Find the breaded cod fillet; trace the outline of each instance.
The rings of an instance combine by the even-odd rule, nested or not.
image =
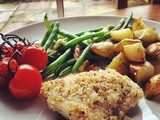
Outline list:
[[[143,97],[143,92],[140,87],[129,78],[127,76],[123,76],[114,70],[110,69],[107,68],[106,70],[92,71],[88,72],[84,72],[77,74],[72,74],[67,76],[63,78],[56,79],[52,81],[44,82],[42,86],[42,92],[45,97],[47,97],[47,101],[49,108],[60,113],[65,117],[70,120],[120,120],[125,119],[125,114],[129,108],[134,107],[138,101],[139,99]]]

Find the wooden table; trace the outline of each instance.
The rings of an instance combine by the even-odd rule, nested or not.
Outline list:
[[[112,12],[108,12],[103,14],[104,15],[115,15],[122,16],[126,16],[131,12],[133,12],[133,17],[137,18],[137,17],[141,16],[144,18],[142,19],[147,19],[156,21],[160,22],[160,4],[158,5],[144,5],[142,6],[130,7],[122,9],[116,10]]]

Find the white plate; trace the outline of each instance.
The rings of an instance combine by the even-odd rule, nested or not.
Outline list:
[[[38,99],[30,101],[19,101],[15,100],[8,94],[1,90],[0,95],[0,120],[59,120],[60,118],[53,112],[49,110],[46,104],[46,100],[42,97],[39,97]],[[119,21],[121,17],[109,16],[92,16],[88,17],[75,17],[67,18],[57,19],[60,23],[60,28],[68,31],[74,33],[81,31],[95,28],[102,27],[108,24],[115,24]],[[41,40],[46,30],[46,29],[43,24],[44,23],[36,23],[16,30],[11,33],[13,33],[32,41],[37,40]],[[154,114],[160,119],[160,97],[157,97],[151,101],[146,100],[147,105],[148,105]],[[130,115],[133,120],[142,120],[142,111],[138,105],[136,107],[130,110],[128,114]],[[160,23],[152,21],[146,20],[144,20],[147,25],[151,27],[156,28],[159,32],[160,34]]]

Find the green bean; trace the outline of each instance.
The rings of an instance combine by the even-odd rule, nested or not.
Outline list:
[[[67,67],[60,72],[59,75],[60,76],[64,76],[69,74],[70,72],[71,74],[72,66],[69,66]]]
[[[111,38],[111,36],[109,32],[107,32],[103,35],[105,36],[100,37],[93,41],[96,42],[100,42],[107,39]]]
[[[71,53],[72,50],[70,49],[68,49],[64,52],[66,53],[64,53],[53,62],[46,67],[42,72],[42,76],[45,78],[54,73],[59,66],[63,63],[64,63],[64,61],[68,58]]]
[[[111,24],[110,24],[108,25],[107,26],[107,30],[110,31],[115,28],[115,26]]]
[[[95,37],[100,37],[104,35],[104,32],[95,32],[97,33],[92,33],[80,36],[81,37],[77,37],[71,40],[65,44],[62,48],[63,49],[68,49],[68,48],[76,46],[76,44],[77,44],[85,40],[94,38]]]
[[[71,59],[70,59],[61,65],[55,72],[53,78],[56,78],[62,70],[66,68],[68,66],[72,65],[77,61],[73,58]]]
[[[68,39],[73,39],[77,37],[80,37],[78,36],[77,36],[68,32],[63,30],[58,30],[60,31],[58,32],[66,37],[70,38]],[[85,47],[86,47],[90,44],[88,42],[87,44],[88,40],[85,40],[80,43],[80,44]],[[90,33],[89,32],[89,34],[90,34]]]
[[[82,42],[78,44],[83,47],[84,48],[85,48],[90,44],[86,41],[82,41]]]
[[[116,24],[115,28],[112,29],[112,31],[121,29],[121,28],[125,22],[125,19],[123,18],[121,18],[117,25]]]
[[[104,36],[98,38],[93,42],[100,42],[107,39],[111,38],[111,36],[109,32],[110,31],[112,31],[117,30],[121,28],[125,22],[125,18],[124,20],[123,18],[121,19],[120,20],[116,26],[115,28],[113,25],[109,25],[107,26],[107,30],[105,34],[104,35]]]
[[[41,42],[41,46],[43,47],[50,35],[52,30],[51,31],[49,30],[48,29],[44,36]],[[54,27],[54,23],[51,23],[51,27],[53,28]]]
[[[59,52],[56,50],[54,50],[48,54],[50,55],[48,56],[52,57],[56,57]]]
[[[109,32],[105,34],[103,38],[104,40],[107,39],[111,38],[111,36]]]
[[[96,42],[100,42],[107,39],[111,38],[111,36],[109,32],[110,31],[106,32],[103,37],[102,37],[97,38],[97,40],[94,41]],[[109,31],[119,30],[120,28],[121,30],[121,28],[125,22],[125,19],[121,18],[123,19],[120,19],[120,20],[116,26],[117,27],[115,27]]]
[[[77,36],[80,36],[87,32],[98,32],[102,30],[103,28],[102,27],[100,28],[93,29],[86,31],[82,31],[78,33],[74,34]]]
[[[59,22],[55,22],[55,24],[48,39],[44,45],[45,46],[43,46],[46,51],[50,46],[54,40],[56,38],[59,27]]]
[[[52,28],[48,20],[47,14],[45,14],[44,19],[44,23],[48,30],[51,31],[52,29]]]
[[[127,18],[125,22],[121,28],[122,29],[126,28],[130,22],[133,16],[133,12],[131,12]]]
[[[70,32],[63,30],[59,30],[58,33],[64,36],[70,38],[68,39],[73,39],[77,37],[76,35],[70,33]]]
[[[87,46],[82,53],[74,65],[72,69],[72,72],[76,72],[81,65],[82,65],[84,61],[87,57],[90,51],[91,44]]]
[[[41,46],[43,47],[47,40],[51,32],[48,30],[45,34],[41,42]]]

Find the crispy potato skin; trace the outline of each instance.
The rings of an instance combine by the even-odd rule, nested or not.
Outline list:
[[[115,57],[116,52],[114,50],[114,44],[112,42],[108,41],[106,42],[95,43],[91,46],[91,50],[98,55],[102,56],[103,57],[109,58],[113,58],[114,55]]]
[[[145,97],[149,99],[150,99],[160,94],[160,74],[158,74],[156,75],[151,78],[150,79],[146,84],[144,89]]]
[[[154,74],[154,67],[150,62],[146,61],[145,63],[131,63],[129,67],[130,74],[131,73],[134,77],[134,79],[137,84],[141,86],[145,86],[144,85]]]
[[[160,42],[155,42],[157,43],[153,43],[148,46],[146,50],[147,55],[148,55],[154,59],[156,59],[160,60]]]

